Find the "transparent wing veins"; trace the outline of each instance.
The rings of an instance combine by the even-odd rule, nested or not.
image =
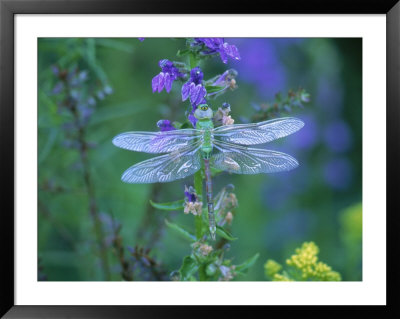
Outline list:
[[[304,126],[304,122],[298,119],[289,117],[285,118],[280,118],[257,123],[243,124],[237,124],[222,126],[214,129],[214,139],[226,142],[244,145],[255,145],[270,142],[276,139],[284,137],[297,131]]]
[[[184,178],[193,174],[201,168],[201,159],[199,150],[200,148],[200,141],[198,143],[182,149],[171,152],[171,153],[152,158],[138,163],[127,169],[123,174],[121,180],[127,183],[154,183],[158,182],[162,183]]]
[[[189,146],[195,145],[201,134],[200,130],[192,129],[184,129],[180,130],[176,130],[163,132],[128,132],[122,133],[113,138],[113,144],[118,147],[129,150],[134,151],[150,153],[167,153],[176,151]]]
[[[287,154],[275,151],[254,148],[250,148],[246,146],[237,145],[225,142],[215,141],[215,147],[219,152],[213,155],[213,160],[212,164],[215,168],[237,174],[247,174],[272,173],[291,170],[295,168],[299,165],[296,159]]]

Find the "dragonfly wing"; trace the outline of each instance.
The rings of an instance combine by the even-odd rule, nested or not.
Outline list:
[[[212,164],[215,168],[238,174],[247,174],[272,173],[291,170],[295,168],[299,165],[296,159],[287,154],[275,151],[253,148],[222,142],[215,142],[215,148],[221,152],[213,155],[213,160]]]
[[[174,151],[170,153],[146,160],[136,164],[127,169],[123,174],[121,180],[127,183],[143,183],[170,182],[175,180],[184,178],[193,174],[201,168],[200,148],[199,143],[197,145],[177,151]]]
[[[267,143],[279,138],[281,138],[296,132],[304,126],[304,122],[298,119],[289,117],[287,118],[280,118],[257,123],[245,124],[241,124],[221,126],[215,129],[214,130],[214,138],[222,141],[244,145],[253,145]]]
[[[175,130],[163,132],[128,132],[117,135],[112,141],[115,146],[132,151],[151,153],[169,153],[192,145],[196,143],[201,133],[195,129],[184,129],[180,130]]]

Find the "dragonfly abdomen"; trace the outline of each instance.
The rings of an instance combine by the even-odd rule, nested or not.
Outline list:
[[[205,174],[206,192],[208,209],[209,225],[210,233],[213,240],[215,240],[216,228],[215,218],[214,211],[213,203],[212,188],[211,172],[210,168],[209,159],[204,159],[205,169]]]

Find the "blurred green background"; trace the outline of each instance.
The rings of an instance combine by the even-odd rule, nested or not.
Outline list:
[[[168,280],[170,273],[180,267],[183,257],[191,252],[188,243],[165,227],[164,219],[192,227],[194,217],[180,212],[157,211],[149,203],[150,199],[159,202],[183,199],[184,185],[193,185],[193,177],[166,184],[135,185],[122,183],[119,177],[128,167],[153,155],[120,150],[111,143],[113,136],[126,131],[158,131],[157,120],[183,121],[188,103],[181,101],[180,85],[175,82],[171,92],[152,93],[151,79],[160,72],[158,61],[164,59],[180,61],[175,52],[185,46],[184,39],[101,39],[42,38],[38,40],[38,158],[39,179],[38,248],[39,280],[69,281],[121,280],[121,257],[110,242],[115,238],[112,230],[116,223],[120,224],[120,237],[125,257],[136,247],[146,249],[147,260],[138,261],[136,280]],[[305,88],[312,98],[303,108],[294,108],[289,114],[305,121],[305,127],[297,133],[267,145],[268,149],[280,150],[293,155],[301,164],[295,171],[270,175],[232,175],[225,173],[214,178],[214,193],[227,184],[234,184],[239,204],[232,227],[232,234],[239,239],[232,243],[228,254],[238,263],[260,252],[260,257],[247,276],[235,280],[265,280],[263,265],[268,258],[283,263],[303,241],[314,241],[320,248],[319,258],[341,274],[343,280],[353,281],[362,280],[361,226],[362,162],[362,40],[349,38],[271,39],[240,38],[225,40],[239,48],[241,59],[223,64],[218,56],[202,64],[205,80],[222,73],[228,68],[236,68],[238,89],[227,93],[210,103],[215,110],[225,102],[230,103],[235,123],[245,122],[257,111],[257,105],[273,101],[276,93],[286,95],[289,89]],[[77,85],[70,89],[71,96],[87,101],[79,106],[79,116],[67,110],[65,104],[71,97],[65,96],[61,81],[65,76]],[[139,268],[151,260],[157,263],[160,276],[152,276]],[[98,249],[95,227],[101,228],[104,236],[103,248]],[[104,273],[101,262],[106,257],[108,274]],[[98,215],[100,224],[96,225],[93,213]]]

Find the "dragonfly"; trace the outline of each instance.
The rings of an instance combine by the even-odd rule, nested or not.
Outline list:
[[[214,241],[216,237],[216,226],[212,191],[211,168],[236,174],[248,174],[273,173],[292,170],[299,165],[296,159],[289,155],[281,152],[264,149],[250,146],[267,143],[294,133],[304,127],[304,122],[299,119],[291,117],[278,118],[257,123],[243,124],[233,124],[214,127],[213,120],[213,110],[206,104],[200,104],[193,114],[197,120],[195,128],[190,128],[157,132],[125,132],[114,137],[112,141],[115,146],[132,151],[159,154],[164,154],[138,163],[128,168],[122,175],[121,180],[127,183],[165,183],[185,178],[204,168],[209,227],[211,237]]]

